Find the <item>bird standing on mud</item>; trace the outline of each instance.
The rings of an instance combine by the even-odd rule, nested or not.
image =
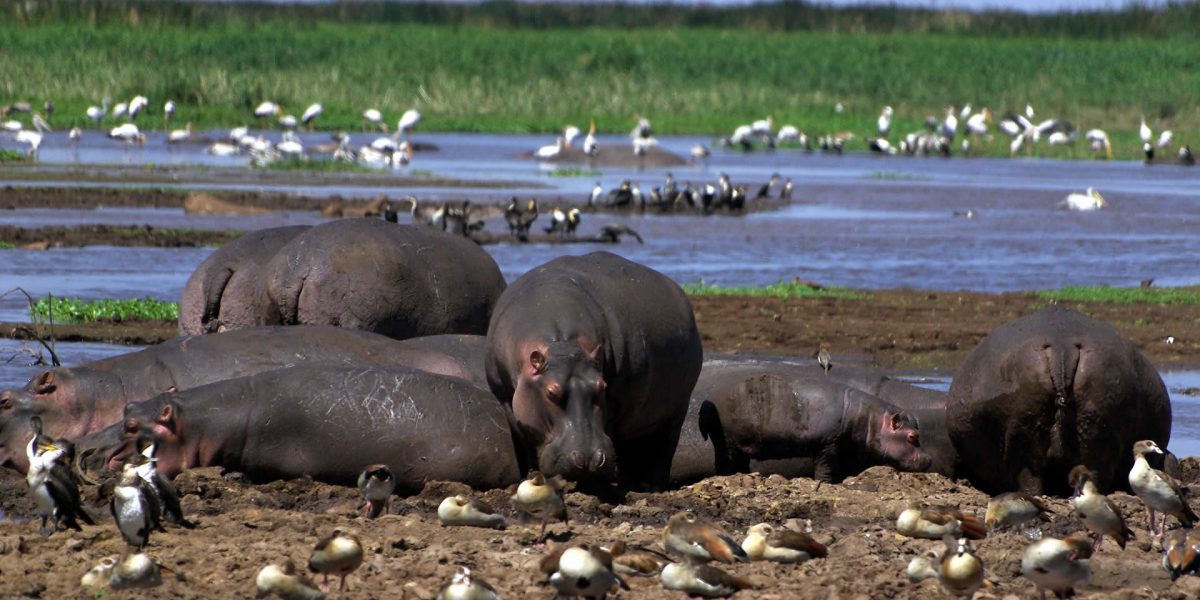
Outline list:
[[[90,525],[96,524],[83,508],[77,482],[65,460],[67,449],[64,444],[56,442],[43,433],[42,419],[34,415],[30,421],[34,435],[26,447],[26,454],[29,465],[26,478],[42,519],[41,534],[48,536],[58,529],[60,523],[77,531],[82,531],[75,517]],[[47,529],[48,518],[53,526]]]
[[[1076,514],[1095,538],[1093,552],[1098,552],[1106,535],[1112,537],[1123,551],[1127,542],[1134,534],[1126,525],[1124,517],[1119,508],[1106,496],[1100,493],[1094,481],[1095,475],[1085,465],[1078,465],[1071,470],[1068,476],[1068,483],[1075,491],[1075,495],[1070,500]]]
[[[390,498],[395,488],[396,480],[388,465],[378,464],[366,466],[358,478],[357,483],[362,500],[360,507],[365,518],[372,519],[387,511]]]
[[[155,495],[148,485],[137,473],[136,467],[127,462],[124,467],[110,501],[110,506],[114,519],[123,538],[128,544],[140,550],[147,545],[152,530],[164,531],[160,521],[161,510]]]
[[[527,479],[520,483],[516,492],[511,497],[510,501],[514,509],[521,513],[541,521],[541,526],[538,538],[540,542],[545,539],[546,527],[550,520],[562,520],[564,524],[568,522],[566,507],[560,491],[557,485],[553,480],[549,480],[539,471],[532,471]]]
[[[327,536],[318,541],[309,559],[308,566],[311,571],[319,573],[323,576],[322,590],[327,592],[328,584],[329,575],[340,576],[339,591],[345,591],[345,578],[360,566],[363,560],[363,548],[357,536],[339,529],[335,529]]]
[[[1134,465],[1129,474],[1128,479],[1131,488],[1146,506],[1150,520],[1149,529],[1152,536],[1160,537],[1165,533],[1167,516],[1174,516],[1186,528],[1191,528],[1198,519],[1188,503],[1186,495],[1182,492],[1179,482],[1163,471],[1150,467],[1146,455],[1154,453],[1164,453],[1153,440],[1143,440],[1136,442],[1133,449]],[[1156,528],[1155,520],[1156,512],[1163,513],[1161,524]]]
[[[1060,597],[1066,598],[1074,586],[1086,580],[1090,575],[1089,559],[1091,555],[1091,543],[1085,532],[1078,532],[1064,539],[1044,538],[1028,547],[1023,556],[1021,563],[1021,573],[1035,584],[1041,598],[1045,600],[1045,590],[1050,590]]]

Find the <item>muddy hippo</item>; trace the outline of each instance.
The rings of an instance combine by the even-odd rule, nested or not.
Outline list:
[[[27,468],[24,447],[30,438],[29,417],[34,414],[41,415],[47,435],[74,438],[101,429],[120,420],[125,404],[148,399],[171,389],[183,390],[218,381],[304,363],[338,361],[348,365],[407,366],[470,380],[478,373],[465,370],[457,359],[431,350],[404,346],[391,338],[366,332],[327,326],[303,327],[263,327],[176,339],[141,350],[75,367],[50,369],[34,376],[24,388],[0,391],[0,465],[15,467],[23,472]]]
[[[487,350],[487,337],[482,335],[456,334],[444,334],[446,335],[425,336],[403,340],[398,342],[402,346],[426,350],[452,357],[458,364],[463,372],[470,375],[464,378],[486,389],[488,385],[484,368]]]
[[[755,471],[811,476],[824,481],[837,481],[875,465],[889,465],[907,471],[925,471],[933,460],[922,450],[917,420],[907,412],[872,395],[818,374],[807,374],[774,365],[706,365],[693,392],[687,423],[672,468],[672,481],[683,484],[713,474]]]
[[[379,219],[347,219],[324,224],[305,231],[283,246],[264,268],[267,300],[283,325],[306,324],[326,324],[375,332],[398,339],[439,334],[485,334],[494,305],[506,284],[492,256],[468,239],[428,228],[393,224]]]
[[[417,492],[429,480],[458,481],[479,489],[505,487],[521,480],[506,410],[489,392],[460,379],[412,369],[313,364],[282,369],[162,395],[127,406],[119,446],[106,452],[110,469],[134,451],[137,436],[149,433],[156,440],[159,471],[169,479],[185,469],[209,466],[240,472],[255,482],[308,476],[327,483],[354,485],[363,465],[387,464],[395,474],[398,493]]]
[[[287,242],[310,228],[309,226],[291,226],[266,229],[250,232],[216,250],[195,270],[186,283],[179,304],[179,326],[181,335],[193,335],[214,332],[225,329],[238,329],[279,323],[279,315],[271,311],[262,284],[263,268]]]
[[[947,408],[947,429],[960,457],[963,473],[974,485],[989,493],[1018,490],[1034,493],[1068,494],[1067,472],[1080,463],[1095,471],[1099,489],[1124,488],[1132,462],[1131,448],[1137,440],[1150,439],[1165,447],[1170,438],[1171,408],[1166,388],[1155,369],[1136,347],[1110,326],[1069,309],[1053,306],[1005,324],[992,331],[967,357],[954,376]]]
[[[668,484],[671,460],[686,413],[689,396],[701,368],[702,349],[691,306],[679,286],[658,272],[604,251],[580,256],[560,257],[535,269],[516,280],[500,298],[488,332],[487,377],[493,392],[511,411],[518,428],[523,467],[584,482],[618,483],[625,489],[660,489]]]

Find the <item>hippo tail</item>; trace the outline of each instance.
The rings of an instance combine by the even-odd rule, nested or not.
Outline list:
[[[214,333],[219,325],[218,320],[223,294],[234,273],[231,268],[225,267],[209,271],[202,284],[203,303],[203,310],[201,314],[200,323],[201,330],[207,333]]]
[[[1061,470],[1063,475],[1059,480],[1065,480],[1065,475],[1069,469],[1073,467],[1071,457],[1079,456],[1078,422],[1078,408],[1075,396],[1075,384],[1079,367],[1082,344],[1078,342],[1067,344],[1045,344],[1041,351],[1043,366],[1049,379],[1049,392],[1053,394],[1052,413],[1052,421],[1046,457],[1051,471],[1056,472]]]

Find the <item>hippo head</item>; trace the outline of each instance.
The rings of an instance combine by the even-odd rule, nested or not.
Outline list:
[[[171,479],[187,467],[186,454],[182,449],[182,441],[179,404],[160,396],[150,400],[127,405],[123,422],[119,426],[121,430],[119,440],[106,454],[106,465],[109,469],[120,472],[124,460],[138,452],[138,439],[150,438],[157,446],[157,470],[166,478]]]
[[[903,471],[927,471],[933,459],[921,449],[919,436],[917,419],[909,413],[893,409],[882,412],[877,424],[878,428],[874,433],[873,439],[868,438],[868,447],[879,454],[882,459]]]
[[[46,370],[33,377],[24,388],[0,390],[0,466],[14,468],[24,472],[28,467],[24,448],[33,435],[30,425],[30,417],[40,413],[35,407],[54,406],[54,397],[58,387],[58,378],[53,370]],[[48,419],[47,433],[58,434],[54,431],[55,419]]]
[[[602,364],[603,346],[579,340],[552,342],[530,349],[513,395],[512,410],[524,436],[538,448],[538,468],[548,475],[561,475],[576,481],[598,480],[610,483],[616,476],[614,445],[606,430],[609,409],[606,400],[606,386]]]

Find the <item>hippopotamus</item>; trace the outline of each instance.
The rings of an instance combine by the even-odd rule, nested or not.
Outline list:
[[[430,351],[451,357],[459,366],[464,374],[459,376],[488,390],[488,384],[484,367],[487,353],[487,338],[483,335],[457,334],[442,334],[444,335],[424,336],[402,340],[397,343],[403,346]]]
[[[523,469],[536,469],[590,485],[618,484],[622,489],[661,489],[668,485],[671,461],[687,411],[689,397],[702,363],[702,349],[691,306],[680,287],[661,273],[605,251],[557,258],[519,277],[500,297],[488,332],[486,375],[494,395],[509,409],[516,424]]]
[[[181,335],[192,335],[215,332],[226,329],[238,329],[279,323],[278,314],[273,314],[265,298],[262,284],[263,268],[284,245],[300,234],[308,230],[311,226],[288,226],[252,231],[222,246],[201,263],[186,282],[179,304],[179,327]]]
[[[1165,447],[1171,432],[1171,407],[1165,385],[1149,361],[1111,326],[1064,307],[1052,306],[1007,323],[993,330],[971,351],[953,377],[947,408],[947,429],[960,458],[962,473],[976,486],[988,493],[1019,490],[1035,494],[1068,494],[1067,473],[1080,463],[1094,471],[1100,490],[1124,487],[1133,462],[1131,449],[1138,440],[1150,439]]]
[[[189,468],[216,466],[242,473],[255,482],[306,476],[332,484],[353,485],[365,464],[387,464],[394,474],[398,493],[418,492],[430,480],[458,481],[479,489],[505,487],[521,480],[512,435],[504,407],[487,391],[460,379],[399,367],[363,367],[341,364],[310,364],[266,372],[158,396],[126,407],[119,444],[103,452],[111,469],[136,450],[138,436],[153,436],[159,472],[168,479]]]
[[[408,366],[468,380],[478,377],[478,369],[467,371],[457,359],[434,351],[403,345],[393,339],[373,333],[328,326],[282,327],[277,326],[231,331],[214,335],[178,338],[142,350],[73,367],[48,369],[33,377],[23,389],[0,390],[0,464],[23,471],[27,468],[24,446],[30,438],[29,416],[41,415],[47,435],[72,438],[101,429],[120,420],[124,406],[172,390],[183,390],[218,381],[309,362],[339,361],[348,365]]]
[[[875,465],[889,465],[905,471],[926,471],[933,460],[922,450],[918,421],[907,412],[872,395],[819,374],[808,374],[776,365],[705,365],[693,393],[686,425],[672,468],[672,480],[679,484],[711,475],[750,471],[779,472],[790,476],[809,475],[824,481],[837,481]]]
[[[284,245],[264,268],[266,297],[283,325],[306,324],[326,324],[375,332],[398,339],[439,334],[486,334],[494,304],[506,286],[504,278],[492,257],[469,239],[424,227],[395,224],[376,219],[345,219],[310,228]]]

